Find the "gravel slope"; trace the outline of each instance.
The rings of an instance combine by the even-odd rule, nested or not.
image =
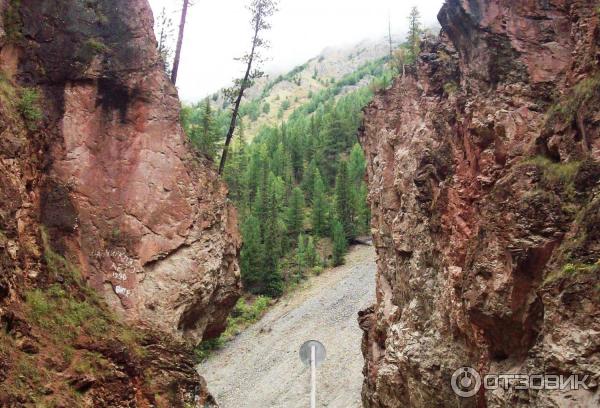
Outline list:
[[[222,408],[304,408],[309,406],[309,383],[310,373],[299,360],[298,351],[304,341],[314,339],[321,341],[327,349],[327,359],[318,370],[318,407],[356,408],[361,406],[360,397],[363,361],[360,349],[361,333],[356,320],[358,311],[374,302],[375,290],[375,253],[373,247],[359,246],[352,249],[344,266],[329,270],[309,281],[304,288],[283,299],[266,314],[263,319],[242,333],[221,350],[215,353],[198,368],[209,384],[209,389]]]

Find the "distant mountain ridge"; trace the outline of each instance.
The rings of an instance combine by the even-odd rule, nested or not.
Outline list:
[[[261,127],[265,125],[271,125],[287,120],[296,109],[310,101],[313,95],[330,87],[337,82],[356,72],[369,63],[380,60],[389,54],[389,44],[383,39],[379,41],[365,40],[351,46],[343,47],[329,47],[325,49],[317,56],[281,75],[271,74],[260,79],[250,88],[246,91],[241,111],[246,134],[249,139],[253,138]],[[368,84],[372,78],[367,72],[360,76],[360,82],[347,84],[339,93],[341,95]],[[224,98],[222,90],[213,94],[210,98],[211,104],[218,109],[224,109],[228,107],[228,103]]]

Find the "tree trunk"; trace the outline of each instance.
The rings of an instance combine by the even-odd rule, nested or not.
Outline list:
[[[259,34],[261,21],[260,18],[257,18],[253,42],[252,49],[248,61],[246,72],[243,80],[240,85],[240,90],[233,109],[230,125],[226,138],[220,163],[219,170],[220,175],[223,173],[228,153],[229,146],[233,137],[233,136],[237,122],[237,117],[239,112],[239,108],[243,97],[244,92],[247,86],[250,75],[255,52]]]
[[[180,23],[175,55],[171,76],[171,81],[176,84],[177,77],[180,60],[182,46],[185,26],[188,6],[189,4],[189,0],[183,0],[183,6],[181,15],[181,19]]]
[[[391,18],[389,12],[388,13],[388,30],[389,48],[390,66],[392,66],[393,62],[393,49],[391,31]]]

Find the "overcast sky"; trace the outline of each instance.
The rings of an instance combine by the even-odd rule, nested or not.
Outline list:
[[[273,28],[267,37],[271,43],[271,48],[266,52],[270,59],[262,70],[269,72],[285,71],[317,55],[326,47],[350,45],[365,39],[379,39],[387,35],[388,11],[391,16],[393,33],[404,33],[410,8],[414,5],[419,7],[423,23],[428,26],[436,22],[436,16],[444,0],[281,0],[278,13],[272,18]],[[178,80],[179,95],[187,102],[196,101],[229,84],[234,77],[240,77],[243,67],[233,59],[249,51],[250,41],[249,13],[245,6],[250,0],[193,0],[193,5],[189,11]],[[168,9],[175,26],[179,23],[182,0],[149,0],[156,16],[164,6]]]

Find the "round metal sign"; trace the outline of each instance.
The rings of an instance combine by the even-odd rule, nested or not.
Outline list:
[[[312,348],[315,347],[315,361],[317,368],[325,360],[326,356],[326,350],[323,344],[318,341],[314,340],[309,340],[304,343],[301,347],[299,353],[300,358],[303,363],[307,366],[311,366],[311,360]]]

